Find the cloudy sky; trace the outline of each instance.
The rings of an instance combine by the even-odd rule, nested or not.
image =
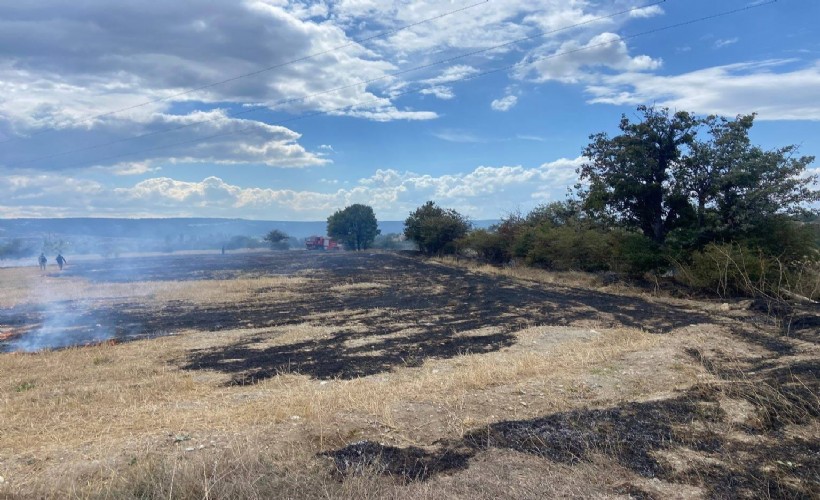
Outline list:
[[[621,114],[634,115],[637,104],[655,104],[702,114],[758,113],[752,140],[767,148],[799,143],[802,154],[820,155],[820,1],[780,0],[775,3],[747,0],[339,0],[179,0],[148,3],[144,0],[31,0],[0,3],[0,217],[122,216],[127,217],[205,216],[279,220],[320,220],[351,203],[369,203],[380,220],[400,220],[428,198],[480,220],[564,198],[591,132],[615,132]]]

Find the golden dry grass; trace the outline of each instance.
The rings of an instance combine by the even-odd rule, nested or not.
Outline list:
[[[0,296],[0,307],[5,308],[67,300],[102,301],[140,303],[163,303],[173,300],[184,300],[197,304],[244,302],[250,299],[261,300],[287,300],[295,297],[294,287],[308,282],[309,278],[294,276],[270,276],[224,280],[188,281],[183,282],[165,281],[146,281],[123,283],[92,283],[82,278],[52,278],[29,268],[8,268],[0,270],[0,285],[4,293]]]
[[[572,287],[597,288],[603,286],[600,277],[590,273],[574,271],[550,271],[524,266],[506,266],[502,267],[479,263],[471,260],[457,259],[450,257],[437,257],[429,260],[445,265],[462,267],[478,273],[494,276],[501,276],[543,284]]]
[[[706,348],[727,337],[719,325],[688,327],[663,337],[630,328],[597,329],[538,325],[517,331],[515,344],[495,352],[426,360],[418,367],[395,367],[392,371],[350,380],[317,380],[298,373],[283,373],[249,386],[226,385],[231,375],[207,370],[190,371],[179,368],[191,352],[253,339],[257,349],[327,338],[338,333],[340,323],[347,332],[368,333],[357,317],[389,323],[394,336],[414,334],[419,326],[396,323],[390,309],[336,310],[303,318],[302,324],[267,328],[183,332],[179,335],[115,345],[101,345],[32,354],[0,354],[0,477],[0,495],[116,497],[144,490],[159,498],[256,497],[263,490],[287,497],[314,496],[358,498],[494,498],[506,495],[532,499],[548,494],[582,497],[608,494],[623,477],[640,481],[609,460],[572,467],[493,449],[455,479],[445,478],[400,489],[368,476],[337,483],[331,480],[314,454],[364,438],[396,445],[430,446],[436,439],[458,439],[466,432],[499,421],[531,418],[568,410],[658,399],[714,377],[684,355],[684,348]],[[303,277],[258,277],[190,282],[151,282],[96,285],[74,279],[52,284],[68,297],[156,305],[179,299],[199,305],[254,301],[286,301],[300,296],[311,278]],[[11,293],[0,298],[0,306],[56,299],[27,293],[43,277],[27,269],[0,272],[0,283],[10,284]],[[504,274],[519,279],[551,283],[542,273],[479,267],[475,272]],[[368,294],[382,283],[343,283],[332,288],[335,293]],[[472,337],[494,333],[491,327],[453,333]],[[351,338],[349,347],[367,345],[368,336]]]
[[[300,374],[282,374],[255,385],[223,387],[226,377],[218,373],[182,371],[175,364],[191,349],[233,342],[259,330],[238,330],[215,333],[194,332],[183,335],[117,345],[105,345],[33,354],[0,355],[0,373],[8,374],[0,386],[0,422],[0,448],[11,460],[5,472],[20,487],[37,482],[43,471],[24,466],[26,456],[41,464],[51,461],[105,460],[167,444],[171,435],[199,435],[196,445],[209,439],[234,440],[246,436],[280,436],[297,424],[302,432],[319,437],[320,445],[345,443],[341,432],[368,435],[376,429],[387,430],[392,440],[412,443],[416,434],[409,423],[435,415],[406,415],[408,404],[424,408],[442,408],[451,416],[435,434],[457,437],[464,429],[503,417],[484,413],[464,402],[479,404],[484,392],[513,383],[537,382],[546,398],[540,405],[560,410],[572,402],[561,388],[591,368],[630,352],[648,349],[658,343],[656,338],[636,330],[606,330],[590,339],[569,340],[548,347],[532,348],[548,328],[532,328],[519,333],[520,344],[529,348],[513,348],[490,354],[468,354],[449,360],[429,360],[420,368],[401,368],[388,374],[349,380],[317,381]],[[276,342],[288,343],[327,335],[327,329],[308,324],[282,328]],[[347,422],[358,426],[371,421],[376,427],[341,431]]]

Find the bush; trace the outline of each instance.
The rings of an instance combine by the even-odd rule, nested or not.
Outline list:
[[[290,246],[290,237],[284,232],[278,229],[274,229],[267,233],[263,240],[263,241],[267,242],[272,250],[287,250]]]
[[[492,231],[484,229],[478,229],[470,232],[464,239],[461,246],[475,251],[479,258],[491,264],[503,264],[509,262],[511,258],[509,247],[509,243],[502,234],[496,231]]]
[[[437,206],[433,201],[428,201],[416,210],[406,219],[404,233],[407,239],[416,243],[421,251],[429,255],[455,253],[457,249],[456,241],[464,237],[470,229],[470,221],[453,209],[444,209]]]
[[[532,232],[523,234],[516,243],[514,251],[518,252],[526,251],[526,262],[530,265],[559,271],[574,270],[593,272],[601,271],[610,269],[610,263],[613,253],[613,244],[611,235],[601,230],[590,228],[565,226],[555,227],[544,225]]]
[[[640,277],[648,272],[661,270],[666,266],[667,260],[660,246],[649,238],[639,233],[621,233],[616,236],[617,244],[613,266],[614,270],[625,273],[633,277]]]
[[[693,252],[690,263],[680,265],[679,279],[687,285],[724,296],[736,295],[781,298],[789,294],[797,294],[813,299],[820,298],[820,262],[815,258],[786,262],[777,256],[769,255],[759,248],[755,248],[737,243],[711,243],[701,251]]]
[[[263,247],[264,243],[258,239],[246,236],[237,235],[231,238],[224,246],[227,250],[233,250],[246,248],[253,249]]]

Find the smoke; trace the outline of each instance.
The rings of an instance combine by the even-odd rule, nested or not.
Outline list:
[[[115,303],[105,300],[77,297],[77,292],[67,287],[63,280],[72,280],[80,277],[95,283],[103,283],[108,281],[131,282],[140,280],[143,271],[138,264],[129,265],[125,259],[80,258],[69,256],[70,264],[60,272],[51,258],[46,273],[32,280],[27,301],[9,310],[0,310],[0,325],[24,325],[12,330],[8,340],[0,342],[0,352],[32,352],[93,344],[113,339],[122,340],[147,336],[143,325],[130,323],[125,325],[117,324],[120,310]],[[29,266],[36,266],[29,261]]]
[[[31,326],[7,342],[3,347],[4,351],[34,352],[46,349],[56,349],[105,341],[113,337],[113,328],[105,325],[95,317],[94,304],[87,300],[65,300],[54,290],[54,285],[59,277],[44,277],[30,290],[34,304],[29,311],[18,311],[34,321]]]
[[[40,312],[42,320],[40,324],[8,342],[7,350],[12,351],[33,352],[48,349],[57,349],[71,346],[84,345],[100,342],[113,338],[113,330],[93,321],[93,317],[89,314],[90,306],[86,301],[64,301],[62,302],[48,302]]]

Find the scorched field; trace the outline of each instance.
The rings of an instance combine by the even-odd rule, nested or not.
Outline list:
[[[740,301],[718,302],[668,297],[582,275],[556,275],[525,269],[500,269],[386,253],[288,252],[176,255],[76,261],[64,269],[0,268],[0,497],[161,498],[497,498],[501,497],[724,498],[747,497],[808,498],[818,495],[820,417],[816,315],[799,318],[785,330],[782,323]]]

